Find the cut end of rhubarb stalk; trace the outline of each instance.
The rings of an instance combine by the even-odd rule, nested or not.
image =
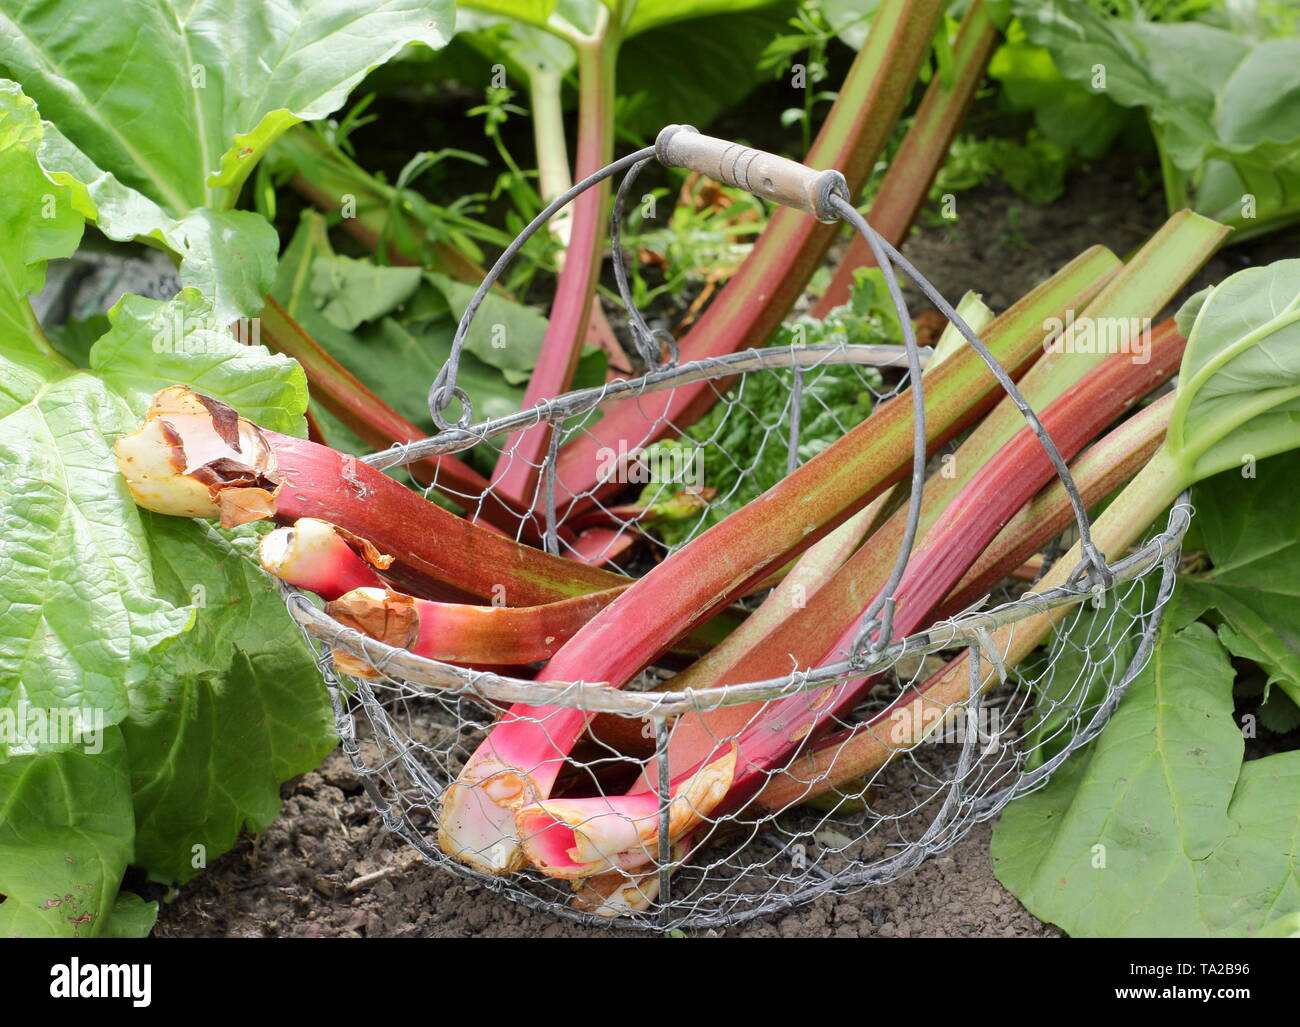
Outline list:
[[[640,874],[613,873],[573,881],[574,894],[569,904],[573,909],[611,919],[648,910],[659,895],[660,881],[658,869]]]
[[[536,801],[538,793],[530,779],[515,768],[489,757],[480,761],[445,793],[441,807],[438,837],[440,847],[449,855],[486,873],[497,875],[521,870],[526,862],[515,831],[514,811]]]
[[[272,516],[279,487],[275,454],[259,429],[228,406],[178,385],[161,390],[154,397],[142,428],[116,442],[115,455],[136,504],[155,512],[176,516],[219,518],[225,528]]]
[[[380,587],[360,587],[352,590],[325,605],[325,613],[343,625],[395,648],[412,649],[420,638],[420,619],[415,600],[411,597]],[[336,649],[332,654],[335,669],[340,673],[359,678],[371,679],[382,676],[371,664],[344,650]]]
[[[364,587],[354,589],[326,605],[325,612],[338,622],[393,647],[408,649],[413,647],[419,638],[420,618],[416,602],[412,597],[383,588]]]
[[[540,801],[519,810],[515,819],[525,855],[534,866],[550,876],[568,880],[638,868],[657,859],[660,801],[657,794],[649,792],[633,795]],[[734,742],[723,756],[698,770],[679,788],[669,804],[669,837],[675,840],[698,826],[724,799],[734,779],[738,751]]]

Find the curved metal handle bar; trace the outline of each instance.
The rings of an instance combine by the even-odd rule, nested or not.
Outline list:
[[[619,159],[577,183],[550,203],[516,236],[487,273],[463,313],[454,336],[450,354],[429,392],[429,410],[435,424],[440,430],[466,427],[472,421],[472,407],[468,396],[456,387],[460,359],[469,325],[486,295],[529,238],[562,208],[586,190],[638,162],[654,156],[656,150],[651,145]],[[454,396],[462,401],[462,413],[455,425],[449,424],[442,415]]]

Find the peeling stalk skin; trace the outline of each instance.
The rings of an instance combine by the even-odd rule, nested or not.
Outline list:
[[[384,588],[366,587],[348,592],[326,606],[326,612],[339,622],[390,645],[405,648],[422,657],[449,663],[481,665],[520,665],[547,659],[598,611],[611,602],[621,589],[613,589],[547,604],[522,607],[479,606],[423,600]],[[412,625],[409,635],[404,625]]]
[[[874,677],[829,684],[816,692],[794,695],[786,699],[721,708],[678,718],[669,745],[674,801],[701,771],[697,769],[716,760],[721,738],[742,752],[737,774],[719,805],[698,809],[702,815],[717,818],[745,804],[827,723],[853,709]],[[1055,473],[1036,435],[1026,426],[961,490],[914,551],[896,594],[895,637],[903,637],[923,627],[950,589],[1011,516]],[[657,806],[657,771],[652,761],[638,785],[627,796],[537,803],[517,813],[518,829],[544,836],[548,819],[560,822],[549,831],[561,837],[572,830],[582,842],[575,851],[593,858],[556,865],[556,849],[523,843],[530,860],[544,872],[558,877],[607,872],[610,865],[632,869],[638,854],[620,843],[624,838],[604,836],[599,830],[629,818],[645,836],[637,842],[640,849],[652,847],[657,837],[657,819],[639,814],[647,797]],[[1113,354],[1076,386],[1040,414],[1041,421],[1067,460],[1120,412],[1177,369],[1185,342],[1176,332],[1166,330],[1152,347],[1148,364],[1134,364],[1128,354]],[[855,616],[817,666],[843,659],[850,650],[861,626]]]
[[[873,167],[909,97],[945,6],[935,0],[887,0],[877,11],[866,43],[857,55],[834,104],[803,163],[814,168],[836,168],[844,174],[852,195],[858,192]],[[686,362],[762,345],[772,335],[823,259],[838,230],[792,209],[778,206],[745,262],[679,343],[680,361]],[[596,487],[601,450],[619,452],[619,443],[646,445],[671,433],[683,430],[708,410],[725,384],[705,381],[611,405],[601,420],[560,450],[557,471],[557,499],[564,506],[573,501],[575,511],[592,504],[587,495]]]
[[[670,556],[593,619],[560,650],[544,672],[546,679],[564,681],[605,681],[618,688],[667,648],[673,640],[841,523],[908,472],[912,457],[912,397],[905,393],[878,407],[867,419],[784,480]],[[440,841],[445,851],[488,872],[503,873],[521,866],[522,855],[513,825],[513,811],[548,796],[557,772],[590,718],[580,710],[515,705],[494,727],[445,795],[440,820]],[[1003,365],[1016,374],[1035,356],[1042,337],[1042,322],[1084,304],[1119,265],[1114,255],[1097,246],[1081,255],[993,322],[984,343]],[[998,384],[976,353],[967,346],[923,379],[927,400],[927,433],[933,450],[984,413],[996,398]]]
[[[625,577],[544,553],[473,524],[434,505],[355,458],[311,442],[260,429],[226,406],[177,386],[158,392],[143,428],[116,443],[119,465],[138,504],[159,513],[222,519],[223,527],[269,517],[290,525],[302,518],[317,518],[347,529],[395,559],[385,575],[406,592],[442,600],[476,598],[522,606],[546,603],[629,584]],[[223,425],[224,438],[213,425]]]
[[[312,339],[273,297],[269,296],[260,316],[262,338],[269,348],[297,359],[308,375],[312,396],[350,430],[368,444],[381,449],[426,438],[426,433],[406,420],[380,399]],[[458,504],[466,504],[466,497],[482,496],[490,489],[487,480],[454,456],[446,455],[417,461],[408,468],[415,477],[432,483],[441,492]],[[494,502],[485,500],[481,518],[503,530],[513,532],[520,521],[518,516],[502,506],[499,499]]]
[[[259,541],[259,558],[264,570],[294,586],[313,592],[329,601],[355,589],[366,587],[384,588],[386,584],[377,572],[392,565],[392,558],[379,552],[365,540],[343,533],[327,522],[313,518],[303,518],[291,526],[277,528]]]
[[[981,84],[998,34],[981,1],[976,0],[968,9],[953,45],[953,82],[947,86],[936,73],[894,159],[890,163],[867,217],[873,228],[896,246],[906,238],[928,195],[933,182]],[[832,309],[848,301],[856,269],[875,266],[874,257],[865,241],[855,232],[825,293],[813,309],[813,317],[822,318]]]

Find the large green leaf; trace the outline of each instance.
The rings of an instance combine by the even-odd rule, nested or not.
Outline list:
[[[27,296],[43,283],[45,260],[71,254],[80,237],[81,217],[73,208],[74,191],[47,178],[38,165],[41,127],[32,103],[10,84],[0,82],[0,169],[6,184],[0,203],[0,268],[0,566],[6,567],[4,599],[0,602],[0,708],[97,709],[110,725],[126,714],[125,684],[143,671],[143,657],[158,643],[184,629],[190,619],[154,593],[143,532],[111,453],[111,439],[129,427],[127,408],[101,378],[77,371],[50,349],[31,311]],[[0,738],[0,757],[50,746]]]
[[[1233,718],[1233,671],[1211,628],[1197,622],[1181,629],[1167,619],[1148,667],[1136,678],[1103,735],[1059,769],[1047,786],[1010,804],[994,832],[992,851],[996,875],[1037,917],[1056,923],[1075,936],[1211,936],[1255,934],[1271,921],[1300,910],[1299,805],[1292,800],[1300,787],[1300,752],[1282,753],[1242,764],[1243,737]]]
[[[1300,470],[1300,457],[1290,453],[1259,463],[1252,478],[1232,470],[1198,485],[1193,497],[1202,541],[1213,565],[1210,570],[1183,578],[1178,587],[1185,601],[1216,612],[1220,640],[1234,655],[1264,666],[1269,678],[1300,704],[1300,535],[1289,529],[1294,517],[1293,489]]]
[[[413,41],[439,48],[451,34],[453,8],[449,0],[285,0],[270,5],[258,0],[141,0],[107,9],[75,0],[46,0],[0,11],[0,62],[18,75],[43,112],[90,159],[175,215],[199,206],[226,207],[256,161],[279,134],[295,122],[322,118],[337,109],[365,73]]]
[[[54,937],[137,936],[149,932],[157,909],[133,896],[115,903],[120,879],[131,858],[134,830],[127,756],[118,728],[108,728],[102,736],[102,752],[74,751],[16,759],[0,766],[0,928],[0,937]]]
[[[1048,47],[1063,74],[1121,105],[1146,109],[1165,159],[1178,174],[1168,198],[1172,210],[1192,200],[1197,210],[1220,220],[1232,220],[1247,234],[1300,216],[1300,37],[1264,38],[1196,22],[1170,24],[1104,17],[1083,0],[1014,0],[1030,41]],[[1247,215],[1241,207],[1245,193],[1254,197],[1256,209]],[[1098,84],[1098,68],[1104,73],[1104,82]]]
[[[59,132],[50,134],[42,156],[47,170],[86,184],[81,199],[94,207],[85,211],[111,239],[143,238],[172,249],[181,259],[181,283],[201,288],[224,318],[254,315],[272,279],[277,242],[273,229],[257,214],[230,211],[248,174],[279,135],[296,122],[321,118],[338,108],[366,72],[412,42],[441,47],[452,32],[452,0],[287,0],[268,5],[258,0],[142,0],[106,9],[74,0],[48,0],[0,10],[0,63],[16,76]]]
[[[1185,312],[1180,312],[1180,323],[1188,332],[1188,342],[1181,368],[1178,398],[1171,414],[1167,445],[1199,478],[1240,464],[1243,459],[1267,456],[1300,445],[1300,263],[1293,259],[1240,271],[1188,301]]]
[[[131,715],[121,728],[129,751],[137,822],[135,862],[161,881],[186,880],[235,842],[241,829],[260,830],[272,822],[280,807],[279,785],[289,778],[315,767],[336,741],[331,710],[319,673],[298,630],[286,616],[279,593],[257,564],[256,531],[249,527],[227,534],[195,521],[146,515],[155,578],[161,593],[179,605],[194,603],[195,626],[188,634],[155,654],[152,673],[132,689]]]
[[[156,390],[183,381],[203,394],[221,399],[266,429],[297,435],[305,434],[306,377],[294,360],[268,352],[264,347],[235,343],[213,315],[212,309],[197,291],[186,289],[172,301],[164,302],[127,294],[109,312],[110,330],[94,344],[89,355],[90,368],[106,385],[124,399],[135,416],[143,413]]]

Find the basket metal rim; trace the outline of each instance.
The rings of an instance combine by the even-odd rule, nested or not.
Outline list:
[[[633,378],[617,378],[599,386],[570,391],[517,412],[461,428],[451,428],[425,439],[395,445],[360,458],[378,471],[406,465],[432,457],[460,452],[491,438],[532,428],[544,422],[563,420],[589,412],[609,402],[633,399],[647,394],[698,382],[770,370],[809,369],[825,366],[850,365],[877,368],[907,368],[906,346],[890,344],[852,344],[845,341],[747,349],[657,369]],[[924,368],[932,354],[932,347],[919,347],[920,362]]]

